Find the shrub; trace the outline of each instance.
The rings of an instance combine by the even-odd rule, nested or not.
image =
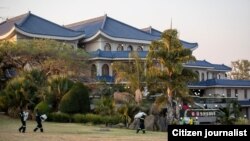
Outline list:
[[[239,117],[241,118],[238,118],[234,124],[239,125],[249,125],[249,122],[247,118]]]
[[[77,114],[73,115],[73,121],[75,122],[82,123],[86,123],[101,124],[113,124],[111,125],[117,124],[121,122],[122,122],[122,116],[117,115],[111,116],[105,116],[93,114],[84,114],[86,115],[80,114]]]
[[[71,118],[69,114],[63,113],[52,113],[48,114],[48,120],[47,118],[48,121],[61,122],[65,123],[70,122],[71,122]]]
[[[74,115],[73,116],[72,120],[73,118],[73,122],[80,123],[85,123],[90,122],[86,120],[86,116],[82,114],[76,114]]]
[[[41,102],[40,103],[36,105],[35,109],[37,109],[41,112],[40,113],[46,114],[50,113],[51,109],[48,104],[49,103],[43,101]]]
[[[64,95],[60,103],[59,108],[60,111],[66,113],[74,114],[75,113],[86,113],[90,111],[90,104],[89,95],[87,87],[80,83],[76,83],[69,92]]]

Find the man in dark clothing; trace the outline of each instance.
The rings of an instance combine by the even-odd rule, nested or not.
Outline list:
[[[139,126],[136,133],[137,133],[141,130],[142,130],[144,134],[145,132],[145,126],[144,121],[146,116],[143,114],[139,119]]]
[[[21,120],[22,125],[19,129],[19,132],[25,133],[26,127],[26,122],[25,113],[21,107],[20,111],[21,110],[19,114],[19,116]]]
[[[38,110],[37,108],[36,110],[36,117],[37,127],[32,131],[36,132],[38,128],[39,129],[40,127],[40,131],[43,132],[42,122],[41,115]]]

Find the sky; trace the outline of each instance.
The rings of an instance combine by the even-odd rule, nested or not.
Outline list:
[[[193,53],[197,60],[205,60],[215,64],[224,64],[230,66],[232,61],[236,61],[240,59],[245,59],[250,60],[250,0],[87,0],[7,0],[0,0],[0,21],[22,14],[26,13],[29,11],[34,14],[61,25],[65,25],[84,20],[101,16],[107,14],[108,16],[138,28],[143,28],[151,26],[159,31],[163,31],[170,28],[172,18],[172,27],[178,30],[180,39],[190,42],[196,42],[200,45]]]

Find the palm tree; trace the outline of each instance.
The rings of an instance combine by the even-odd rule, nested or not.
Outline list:
[[[160,40],[151,42],[150,49],[147,58],[147,74],[149,83],[153,87],[160,84],[161,89],[165,95],[164,98],[167,100],[162,100],[163,102],[167,102],[168,112],[168,118],[169,122],[173,122],[173,100],[178,96],[183,96],[188,94],[188,90],[187,86],[188,82],[196,79],[196,74],[190,70],[183,67],[183,64],[196,59],[192,55],[192,51],[183,47],[179,39],[178,38],[178,34],[177,30],[170,29],[163,32]]]
[[[220,111],[216,114],[218,114],[218,122],[221,122],[219,123],[227,125],[231,125],[235,124],[235,123],[240,116],[240,105],[236,102],[238,101],[233,101],[233,102],[228,104],[225,108],[220,108]]]
[[[44,96],[46,96],[46,101],[47,99],[48,103],[52,105],[53,112],[54,111],[58,111],[58,107],[61,100],[64,95],[73,87],[74,84],[75,83],[66,77],[62,76],[53,76],[48,79],[48,85],[46,89],[45,88]]]
[[[135,93],[135,100],[137,103],[139,105],[142,99],[142,95],[141,91],[142,83],[145,82],[145,77],[144,64],[142,60],[139,56],[137,52],[131,52],[131,54],[132,60],[127,63],[121,62],[116,62],[113,64],[113,68],[115,72],[116,76],[115,74],[116,83],[126,82],[126,84],[130,89],[132,93]]]

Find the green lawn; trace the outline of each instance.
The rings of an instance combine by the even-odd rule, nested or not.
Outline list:
[[[133,141],[167,141],[167,132],[156,132],[146,131],[146,135],[141,133],[137,134],[136,135],[135,130],[123,129],[111,128],[107,128],[100,126],[96,126],[80,124],[68,123],[63,123],[43,122],[44,132],[42,133],[38,132],[34,133],[33,129],[36,125],[35,121],[28,120],[26,123],[27,127],[26,133],[18,133],[18,129],[21,125],[21,121],[17,119],[13,119],[3,115],[0,115],[0,141],[47,141],[51,140],[52,141],[118,141],[128,141],[126,140]]]

